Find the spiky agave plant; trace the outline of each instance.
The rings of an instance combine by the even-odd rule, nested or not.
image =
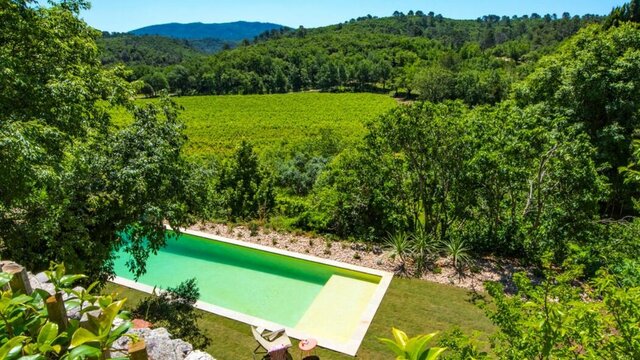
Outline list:
[[[433,255],[437,253],[439,249],[438,244],[434,237],[432,236],[426,231],[422,227],[418,227],[411,237],[412,247],[412,251],[411,251],[416,267],[416,271],[418,275],[424,271],[426,264]]]
[[[464,266],[471,261],[471,257],[470,253],[471,249],[467,246],[466,241],[458,237],[455,237],[443,242],[443,249],[446,255],[451,257],[453,262],[454,267],[457,271],[462,272]]]
[[[406,268],[406,258],[411,252],[411,246],[410,237],[407,233],[403,232],[397,232],[397,233],[389,235],[386,242],[386,246],[388,247],[390,252],[390,256],[392,259],[399,258],[401,263],[399,271],[405,272]]]

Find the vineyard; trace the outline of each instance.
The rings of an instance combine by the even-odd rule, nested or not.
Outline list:
[[[327,130],[347,143],[361,138],[365,130],[364,124],[387,111],[395,106],[395,100],[387,96],[363,93],[357,94],[294,93],[290,94],[237,96],[202,96],[173,98],[184,109],[181,114],[181,118],[186,124],[186,134],[190,140],[186,148],[187,154],[205,158],[214,155],[228,155],[242,139],[251,142],[258,153],[264,153],[274,149],[292,147],[303,143]],[[117,123],[126,122],[126,111],[114,113]],[[140,102],[150,102],[156,100],[140,100]]]

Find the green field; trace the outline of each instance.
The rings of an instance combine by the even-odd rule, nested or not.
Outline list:
[[[328,93],[291,93],[272,95],[213,96],[179,97],[172,99],[185,109],[181,112],[181,119],[187,124],[186,134],[189,138],[187,154],[202,157],[228,153],[244,139],[252,143],[258,153],[283,147],[295,146],[310,140],[324,130],[330,130],[343,141],[351,142],[362,137],[365,131],[364,123],[384,113],[395,106],[395,100],[385,95],[358,93],[332,94]],[[127,121],[122,112],[116,112],[115,117],[116,122]],[[139,100],[144,103],[155,100]]]

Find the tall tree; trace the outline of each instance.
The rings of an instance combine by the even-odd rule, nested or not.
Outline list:
[[[631,207],[630,196],[635,190],[625,185],[617,169],[629,163],[631,156],[631,142],[635,131],[640,125],[640,92],[635,90],[640,88],[640,24],[627,23],[607,30],[599,26],[592,26],[581,31],[569,41],[555,54],[543,59],[537,69],[526,79],[516,87],[516,97],[521,104],[544,103],[562,111],[564,116],[572,122],[581,125],[589,135],[597,150],[597,164],[608,177],[612,185],[611,199],[603,205],[603,213],[609,216],[618,218],[629,214]]]
[[[111,274],[111,260],[115,251],[123,247],[132,255],[130,266],[137,274],[143,273],[147,255],[164,244],[163,222],[167,220],[177,225],[185,224],[190,205],[181,191],[187,183],[180,151],[184,138],[174,110],[169,104],[162,110],[151,107],[135,110],[135,123],[118,131],[112,124],[108,112],[111,105],[122,105],[134,111],[131,100],[136,88],[123,80],[123,68],[106,69],[100,64],[95,39],[101,34],[86,25],[78,16],[89,5],[83,1],[66,0],[45,6],[31,0],[5,1],[0,8],[0,62],[3,68],[0,83],[0,236],[2,257],[18,261],[34,270],[46,268],[51,260],[64,261],[72,272],[84,272],[104,279]],[[123,233],[131,234],[126,242],[120,237]]]

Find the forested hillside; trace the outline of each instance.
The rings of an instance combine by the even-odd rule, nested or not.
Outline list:
[[[127,34],[111,34],[105,32],[97,43],[99,47],[101,56],[101,60],[104,65],[122,63],[132,66],[139,66],[162,67],[178,64],[190,58],[204,55],[190,41],[186,40],[173,39],[156,35],[138,36]],[[219,46],[221,49],[224,43],[219,42]]]
[[[511,83],[527,74],[537,59],[553,50],[559,43],[590,23],[601,22],[603,18],[595,16],[572,16],[566,13],[559,17],[554,15],[511,17],[487,16],[474,20],[458,20],[446,19],[439,15],[417,11],[385,18],[364,17],[341,24],[316,29],[272,30],[257,37],[252,45],[247,43],[238,48],[207,57],[191,57],[171,66],[157,66],[153,63],[132,65],[135,78],[166,78],[170,92],[178,94],[247,94],[278,93],[316,89],[327,91],[394,91],[428,100],[461,99],[470,104],[493,103],[503,99]],[[111,49],[102,58],[118,58]],[[156,82],[150,86],[156,91],[166,88]]]

